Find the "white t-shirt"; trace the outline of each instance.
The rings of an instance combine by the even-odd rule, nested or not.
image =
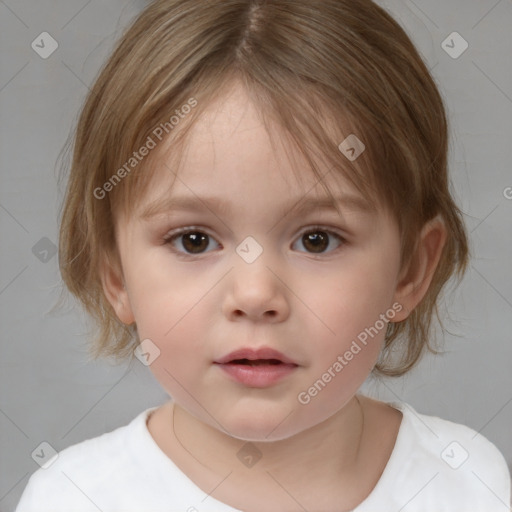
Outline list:
[[[146,421],[154,406],[141,413],[127,425],[64,449],[49,467],[38,469],[30,478],[15,512],[240,512],[208,495],[191,481],[157,445],[147,427]],[[404,414],[392,454],[379,481],[369,496],[353,512],[458,512],[506,512],[510,510],[510,475],[504,458],[494,444],[468,427],[435,417],[420,414],[403,401],[388,403]]]

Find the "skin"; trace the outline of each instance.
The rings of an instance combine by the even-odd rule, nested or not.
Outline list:
[[[144,207],[168,192],[174,178],[164,156],[145,196],[129,217],[118,216],[116,230],[121,268],[105,266],[102,271],[105,294],[123,323],[136,323],[140,339],[150,338],[161,353],[149,367],[158,381],[173,399],[153,413],[148,422],[149,431],[159,446],[197,485],[214,498],[243,510],[348,510],[358,505],[374,488],[390,456],[401,420],[401,413],[385,404],[356,395],[377,360],[386,332],[382,329],[308,404],[300,404],[296,396],[313,385],[351,345],[356,337],[396,303],[403,307],[392,320],[403,321],[425,295],[447,234],[440,219],[423,227],[417,253],[409,268],[400,269],[400,238],[396,222],[385,210],[374,213],[355,210],[341,203],[342,217],[335,211],[314,210],[297,216],[286,206],[307,197],[326,194],[302,162],[300,183],[293,176],[298,162],[291,162],[282,144],[274,151],[256,108],[239,85],[209,108],[193,129],[186,154],[170,195],[196,197],[214,196],[229,201],[229,210],[213,209],[167,212],[143,220]],[[300,365],[292,374],[265,389],[251,388],[235,382],[212,362],[238,348],[267,346],[278,350]],[[166,244],[164,239],[179,227],[191,227],[208,235],[202,254],[190,254],[190,240],[182,236]],[[326,251],[316,254],[302,237],[304,229],[319,224],[332,233]],[[250,265],[237,254],[236,247],[249,235],[264,249],[261,255]],[[249,441],[263,456],[251,469],[240,463],[236,453]],[[332,191],[359,195],[349,183],[331,173],[326,179]],[[338,233],[346,240],[340,244],[334,233]]]

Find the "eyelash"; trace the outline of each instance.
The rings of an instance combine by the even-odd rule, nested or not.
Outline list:
[[[185,258],[201,257],[211,251],[195,254],[181,251],[174,248],[172,244],[173,241],[181,236],[192,233],[197,233],[206,235],[211,239],[215,240],[216,239],[203,228],[196,226],[189,226],[187,227],[178,229],[169,233],[163,237],[163,241],[164,245],[169,245],[171,249],[178,257]],[[318,225],[313,225],[301,231],[297,237],[299,241],[304,235],[319,232],[326,233],[331,236],[334,236],[339,242],[339,246],[327,252],[317,253],[302,251],[298,251],[314,256],[320,257],[326,254],[332,253],[338,250],[347,243],[346,239],[336,231],[326,226]]]

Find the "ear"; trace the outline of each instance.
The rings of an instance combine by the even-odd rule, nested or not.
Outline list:
[[[423,226],[415,251],[408,266],[401,271],[395,292],[394,301],[402,305],[403,309],[394,317],[393,321],[398,322],[405,320],[426,294],[429,287],[438,264],[446,241],[447,233],[442,217],[438,215]]]
[[[135,319],[131,307],[127,290],[125,286],[121,265],[117,257],[114,262],[108,255],[104,255],[100,267],[100,273],[103,290],[108,301],[111,305],[120,321],[125,324],[129,325],[135,322]]]

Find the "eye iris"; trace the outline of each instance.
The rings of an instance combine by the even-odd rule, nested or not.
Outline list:
[[[199,253],[203,250],[207,248],[208,244],[208,235],[197,232],[191,232],[183,235],[183,245],[186,250],[192,253]]]
[[[328,238],[326,233],[318,231],[319,232],[314,232],[306,234],[303,237],[304,246],[309,249],[308,246],[310,243],[313,249],[312,252],[316,252],[318,253],[322,252],[327,248],[328,244]]]

